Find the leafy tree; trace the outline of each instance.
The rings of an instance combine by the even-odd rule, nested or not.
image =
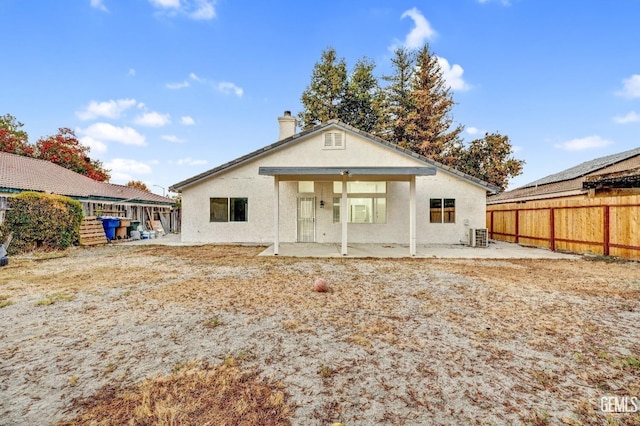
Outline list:
[[[344,58],[338,59],[337,54],[335,49],[330,47],[322,52],[321,59],[314,67],[310,84],[303,93],[301,99],[303,106],[303,110],[299,114],[299,121],[302,129],[307,129],[321,123],[334,119],[340,119],[340,104],[344,97],[347,85],[347,68]]]
[[[142,190],[147,192],[151,192],[147,185],[143,182],[139,180],[130,180],[126,185],[126,186]]]
[[[382,112],[383,96],[377,80],[373,74],[375,63],[369,59],[363,58],[357,62],[350,77],[347,82],[346,89],[342,99],[339,105],[339,116],[340,120],[361,130],[371,133],[380,133]]]
[[[473,140],[467,149],[460,149],[457,154],[456,162],[454,166],[459,170],[468,174],[474,176],[500,188],[502,192],[507,186],[510,178],[520,175],[525,161],[516,159],[512,156],[513,150],[509,138],[496,132],[491,134],[487,133],[483,138]]]
[[[414,73],[415,61],[415,55],[409,50],[405,48],[399,48],[394,51],[394,56],[391,60],[393,68],[393,74],[387,76],[383,76],[383,80],[387,81],[388,85],[384,88],[385,96],[384,110],[382,111],[384,129],[382,137],[391,142],[395,143],[404,148],[410,149],[413,145],[410,141],[406,128],[408,121],[407,117],[414,108],[412,95],[412,82]]]
[[[27,132],[20,130],[23,126],[23,123],[19,122],[15,117],[9,114],[6,114],[0,117],[0,151],[26,156],[32,156],[34,152],[33,146],[29,145]]]
[[[108,181],[110,178],[109,173],[98,160],[93,160],[88,156],[90,148],[81,144],[77,138],[73,130],[66,128],[60,128],[56,135],[40,138],[36,144],[36,152],[35,157],[40,159],[49,161],[98,181]]]
[[[174,208],[179,209],[182,207],[182,193],[177,193],[173,195],[170,195],[170,197],[174,202],[175,203]]]
[[[408,135],[409,148],[418,152],[432,159],[447,165],[455,164],[454,152],[461,143],[460,134],[463,129],[463,125],[453,126],[453,119],[451,113],[454,103],[451,91],[444,77],[436,56],[432,54],[427,44],[418,53],[416,59],[416,70],[412,82],[412,92],[413,108],[407,116],[406,131]]]

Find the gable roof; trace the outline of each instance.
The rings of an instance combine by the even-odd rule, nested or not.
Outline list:
[[[240,165],[258,158],[264,155],[285,147],[296,142],[305,137],[315,134],[332,127],[340,128],[346,131],[360,136],[372,142],[412,158],[421,162],[428,166],[434,166],[440,171],[456,176],[475,185],[479,186],[490,192],[497,192],[498,188],[484,181],[432,160],[426,157],[375,136],[367,132],[358,129],[337,120],[331,120],[300,132],[264,147],[214,168],[170,186],[169,190],[176,192],[194,184]]]
[[[619,153],[597,158],[529,183],[513,190],[504,192],[490,197],[487,201],[491,204],[508,201],[539,198],[549,198],[555,196],[580,194],[584,192],[584,182],[604,173],[615,173],[636,168],[640,163],[640,148],[636,148]]]
[[[75,198],[83,198],[108,199],[114,201],[121,201],[157,204],[174,204],[172,199],[135,188],[97,181],[48,161],[36,159],[0,151],[0,192],[14,192],[31,191],[48,192]]]

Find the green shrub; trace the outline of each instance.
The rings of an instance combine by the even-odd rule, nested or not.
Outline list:
[[[9,209],[6,213],[4,222],[0,227],[0,238],[4,239],[9,233],[13,233],[13,238],[8,251],[12,254],[30,251],[39,248],[46,250],[64,249],[79,242],[79,231],[83,216],[83,211],[80,203],[68,197],[34,192],[24,192],[9,198]]]

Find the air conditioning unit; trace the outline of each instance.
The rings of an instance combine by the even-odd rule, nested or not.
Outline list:
[[[484,228],[479,229],[469,229],[469,246],[474,247],[488,247],[488,229]]]

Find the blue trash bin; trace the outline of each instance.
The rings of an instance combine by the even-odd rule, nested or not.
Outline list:
[[[108,240],[115,240],[115,231],[119,224],[119,218],[106,216],[104,217],[98,217],[98,219],[102,221],[102,224],[105,231],[106,236]]]

